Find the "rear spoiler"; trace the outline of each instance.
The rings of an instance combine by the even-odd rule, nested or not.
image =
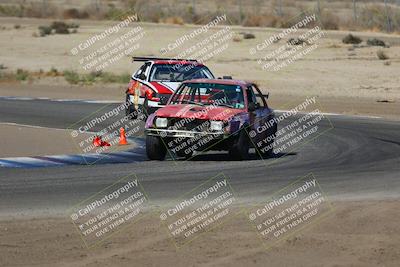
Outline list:
[[[168,60],[181,61],[185,61],[198,62],[197,60],[193,59],[186,59],[170,58],[166,58],[150,57],[132,57],[132,62],[137,61],[143,62],[155,60]]]

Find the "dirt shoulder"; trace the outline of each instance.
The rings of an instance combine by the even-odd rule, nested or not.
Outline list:
[[[71,130],[58,129],[7,123],[0,123],[0,147],[2,148],[0,152],[0,157],[17,157],[28,156],[51,155],[74,154],[80,154],[85,153],[79,148],[78,143],[81,141],[91,137],[91,134],[81,134],[76,138],[72,138],[71,134]],[[113,147],[113,151],[125,150],[133,147],[134,143],[130,145],[119,147]]]
[[[78,150],[74,144],[69,130],[36,127],[14,124],[0,123],[0,147],[3,149],[0,153],[0,157],[34,156],[42,155],[63,154],[77,154]]]
[[[0,254],[2,266],[19,265],[63,266],[158,266],[162,265],[181,266],[265,266],[266,262],[272,266],[397,266],[400,260],[399,209],[400,199],[389,200],[333,202],[334,212],[318,223],[310,226],[267,250],[262,246],[259,238],[243,216],[239,216],[235,219],[203,235],[177,251],[166,232],[160,224],[158,213],[152,213],[141,221],[116,234],[101,245],[92,249],[86,249],[69,218],[41,218],[29,219],[3,218],[0,222]]]

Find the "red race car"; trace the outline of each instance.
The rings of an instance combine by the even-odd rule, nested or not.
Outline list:
[[[210,79],[214,77],[210,70],[204,65],[195,60],[181,59],[155,58],[149,57],[133,57],[133,61],[145,62],[132,76],[126,92],[126,115],[129,116],[136,117],[137,112],[143,112],[144,117],[146,117],[162,106],[161,102],[166,102],[173,93],[183,81],[191,79],[205,78]]]
[[[163,160],[168,150],[171,156],[190,158],[194,151],[221,150],[229,151],[230,156],[239,160],[248,158],[250,147],[255,147],[260,154],[269,156],[272,152],[274,140],[277,129],[277,124],[273,110],[268,107],[267,102],[268,95],[263,95],[256,84],[239,80],[217,79],[197,79],[183,82],[169,100],[166,106],[158,110],[147,118],[145,127],[146,139],[146,148],[148,159]]]

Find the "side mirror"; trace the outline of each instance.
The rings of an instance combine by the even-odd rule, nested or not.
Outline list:
[[[254,103],[252,102],[248,104],[248,111],[251,112],[255,111],[257,107],[258,106]]]
[[[142,73],[137,77],[142,80],[146,80],[146,75],[143,73]]]

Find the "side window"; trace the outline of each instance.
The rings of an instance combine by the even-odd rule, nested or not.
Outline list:
[[[140,78],[139,77],[142,73],[145,74],[146,74],[146,72],[148,68],[150,65],[150,63],[145,63],[145,64],[140,67],[140,68],[136,73],[134,77],[136,78]]]
[[[255,90],[257,89],[253,87],[255,86],[250,86],[247,88],[248,92],[248,97],[251,95],[252,102],[257,103],[259,107],[265,107],[264,102],[259,94],[258,90]],[[249,93],[250,90],[250,94]]]
[[[248,103],[257,103],[255,95],[252,87],[250,86],[246,88],[247,98]]]

